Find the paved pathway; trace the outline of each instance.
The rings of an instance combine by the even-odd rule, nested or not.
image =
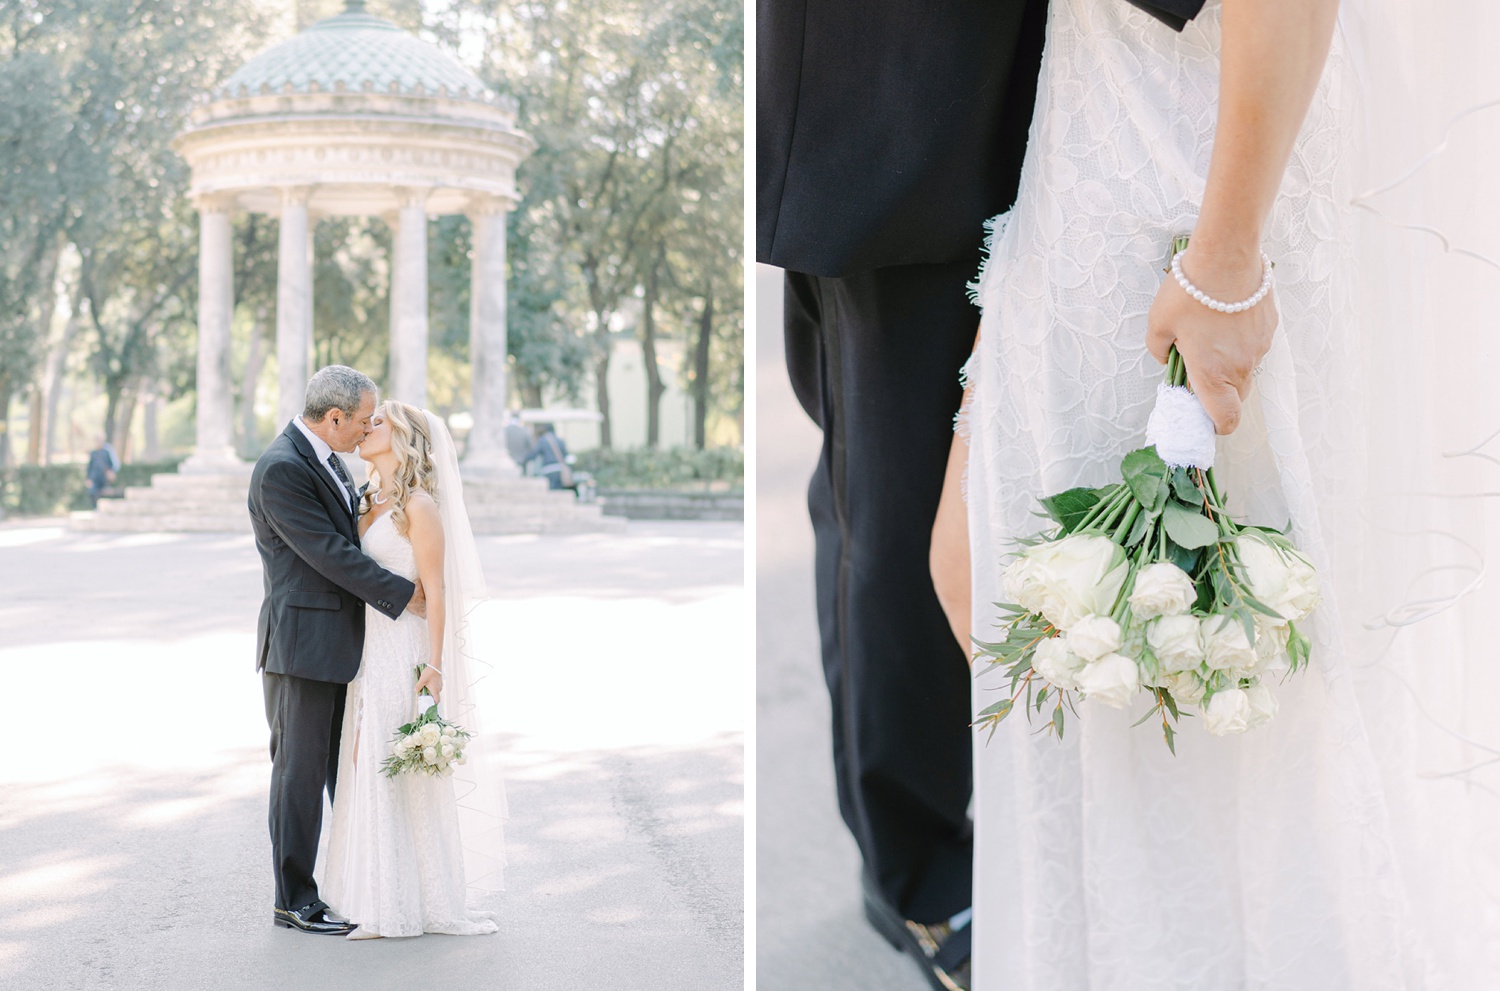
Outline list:
[[[494,701],[509,744],[508,892],[498,898],[499,935],[349,942],[274,929],[265,814],[269,767],[259,679],[252,669],[254,630],[261,594],[260,564],[248,535],[72,534],[56,524],[0,524],[0,677],[6,686],[5,759],[0,764],[0,989],[148,991],[432,988],[633,991],[739,988],[743,971],[743,735],[745,670],[741,524],[631,524],[624,535],[479,538],[493,598],[480,620],[497,649]]]
[[[785,372],[780,323],[781,272],[762,266],[757,271],[757,610],[757,985],[764,991],[919,991],[927,986],[915,966],[869,929],[859,908],[858,851],[838,815],[832,769],[828,698],[819,659],[812,576],[813,542],[805,501],[806,486],[820,451],[821,434],[795,401]]]

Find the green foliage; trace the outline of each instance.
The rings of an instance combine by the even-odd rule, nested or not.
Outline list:
[[[79,462],[49,465],[20,465],[0,470],[0,508],[6,515],[38,516],[55,515],[74,510],[90,509],[84,465]],[[115,483],[118,487],[149,485],[152,475],[176,472],[181,458],[157,462],[133,462],[122,465]]]
[[[715,482],[726,482],[736,491],[744,488],[744,459],[742,450],[727,448],[700,449],[681,447],[665,449],[640,448],[625,450],[597,449],[578,453],[575,468],[590,472],[600,488],[643,488],[647,489],[704,488]]]

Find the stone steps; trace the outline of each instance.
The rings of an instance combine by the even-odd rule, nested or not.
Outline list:
[[[248,465],[244,471],[231,474],[160,474],[153,476],[151,486],[128,486],[124,498],[100,500],[96,511],[73,513],[69,523],[75,530],[113,532],[251,532],[247,504],[250,474]],[[464,480],[465,498],[475,534],[491,534],[620,532],[624,527],[624,519],[604,515],[601,503],[579,504],[571,492],[550,489],[545,479],[505,475]]]

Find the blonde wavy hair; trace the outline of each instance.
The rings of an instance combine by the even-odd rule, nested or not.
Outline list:
[[[391,425],[390,449],[396,460],[395,477],[389,480],[393,505],[391,510],[392,522],[400,534],[406,535],[408,530],[406,507],[413,493],[418,490],[425,491],[436,500],[439,496],[433,459],[433,444],[424,410],[399,401],[388,399],[381,406],[383,419]],[[372,511],[374,493],[386,483],[377,470],[370,471],[370,486],[366,493],[363,513]]]

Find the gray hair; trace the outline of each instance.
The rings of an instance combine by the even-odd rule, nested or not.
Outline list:
[[[351,415],[359,408],[363,394],[368,393],[378,396],[378,390],[374,382],[366,375],[350,367],[341,365],[330,365],[318,370],[308,382],[305,397],[303,419],[309,422],[321,422],[331,409],[337,408]]]

